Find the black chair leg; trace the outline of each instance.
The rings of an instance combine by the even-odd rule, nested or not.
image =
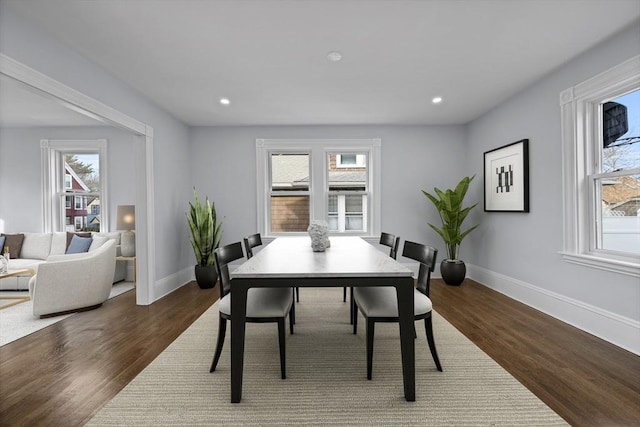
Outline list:
[[[280,351],[281,376],[282,379],[286,379],[285,351],[285,331],[284,318],[279,318],[277,322],[278,324],[279,345]]]
[[[296,301],[299,302],[299,287],[296,287],[295,289],[296,297]]]
[[[354,292],[354,288],[352,287],[350,287],[350,323],[353,324],[353,320],[355,312]]]
[[[438,371],[442,372],[442,368],[439,359],[436,349],[433,333],[432,320],[431,316],[425,318],[425,323],[426,335],[431,354],[437,367]]]
[[[343,289],[343,302],[346,302],[347,290],[347,289],[345,286]]]
[[[289,315],[289,322],[290,330],[290,334],[292,334],[294,333],[295,315],[295,303],[294,303],[291,308]]]
[[[226,326],[227,320],[220,316],[219,317],[219,327],[218,336],[215,354],[210,368],[210,372],[214,372],[216,368],[218,362],[221,355],[222,350],[225,338],[226,330]]]
[[[367,379],[370,380],[372,379],[372,371],[373,351],[374,337],[375,327],[375,323],[372,319],[367,319],[366,333],[367,337]]]
[[[358,310],[357,306],[354,301],[354,311],[352,319],[353,321],[353,334],[357,334],[357,328]]]

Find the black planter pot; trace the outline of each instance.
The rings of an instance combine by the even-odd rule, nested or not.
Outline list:
[[[218,279],[218,275],[216,270],[215,265],[207,266],[195,265],[195,273],[196,281],[201,289],[209,289],[214,287]]]
[[[465,278],[466,274],[466,267],[463,261],[459,260],[442,260],[440,266],[441,275],[446,284],[453,286],[458,286],[462,283]]]

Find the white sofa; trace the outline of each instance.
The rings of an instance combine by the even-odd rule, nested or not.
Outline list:
[[[109,298],[116,259],[116,241],[108,240],[94,251],[74,254],[49,256],[46,262],[38,265],[38,273],[29,280],[29,292],[33,305],[33,314],[40,317],[61,314],[73,311],[81,311],[96,308]]]
[[[22,269],[30,269],[35,273],[37,273],[39,265],[47,261],[50,256],[64,255],[67,247],[67,232],[41,233],[30,233],[24,232],[24,238],[19,258],[11,257],[9,263],[9,270]],[[0,290],[28,290],[31,274],[25,273],[23,275],[0,279]],[[92,233],[93,240],[88,252],[93,252],[108,240],[115,240],[116,250],[116,256],[120,256],[120,232],[112,232],[110,233]],[[126,279],[127,261],[117,261],[114,270],[113,284]]]

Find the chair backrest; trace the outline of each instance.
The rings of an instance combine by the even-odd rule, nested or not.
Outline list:
[[[379,244],[390,247],[390,257],[396,260],[400,239],[400,237],[395,237],[394,235],[387,233],[383,232],[382,231]]]
[[[429,291],[430,273],[434,271],[438,250],[432,247],[408,241],[405,241],[402,256],[418,261],[420,265],[416,287],[419,291],[428,296],[429,296]]]
[[[244,242],[247,259],[251,258],[253,255],[253,251],[251,250],[255,247],[263,245],[262,244],[261,237],[259,233],[244,238]]]
[[[237,242],[232,244],[217,248],[214,252],[215,263],[221,285],[221,293],[220,298],[224,297],[225,295],[229,293],[231,288],[228,264],[233,261],[243,258],[244,256],[241,242]]]

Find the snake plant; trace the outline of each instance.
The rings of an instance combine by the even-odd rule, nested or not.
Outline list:
[[[194,201],[189,203],[189,212],[185,213],[191,233],[191,243],[199,266],[209,266],[214,265],[214,251],[219,245],[222,233],[221,228],[223,222],[218,222],[216,213],[215,204],[210,202],[208,198],[202,203],[195,188],[193,189]]]

